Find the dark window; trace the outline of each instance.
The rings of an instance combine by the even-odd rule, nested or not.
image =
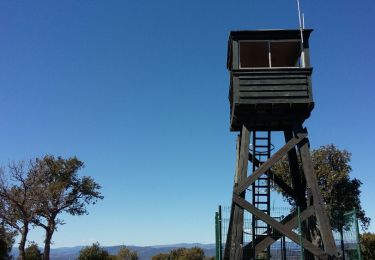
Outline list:
[[[270,42],[271,54],[271,66],[274,67],[298,67],[299,65],[299,59],[301,55],[301,49],[300,42],[298,41],[292,41],[286,42],[280,41]]]
[[[269,65],[268,42],[249,42],[243,41],[245,42],[240,42],[240,68],[244,68],[265,67],[269,67]]]
[[[301,49],[300,41],[240,41],[239,45],[240,59],[240,68],[255,68],[284,67],[300,67]]]

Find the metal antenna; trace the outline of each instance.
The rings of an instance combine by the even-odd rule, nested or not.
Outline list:
[[[301,15],[300,0],[297,0],[298,16],[299,21],[299,25],[301,41],[301,63],[302,67],[305,67],[305,63],[304,46],[303,34],[304,26],[304,17],[305,16]]]
[[[302,13],[302,28],[305,29],[305,20],[304,13]]]

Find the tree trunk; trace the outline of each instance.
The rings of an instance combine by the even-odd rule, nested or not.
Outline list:
[[[44,249],[43,256],[43,260],[49,260],[50,258],[50,247],[52,238],[54,231],[54,226],[48,226],[48,228],[46,230],[45,244]]]
[[[342,255],[342,260],[345,260],[345,248],[343,234],[343,228],[340,228],[339,232],[340,234],[341,245]]]
[[[29,223],[25,224],[24,225],[21,232],[21,237],[18,249],[19,249],[19,255],[18,259],[23,260],[25,260],[25,246],[28,232],[29,232],[28,224]]]

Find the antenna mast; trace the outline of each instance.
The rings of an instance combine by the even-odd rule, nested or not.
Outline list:
[[[304,16],[302,13],[301,15],[300,0],[296,0],[297,2],[298,13],[299,25],[301,41],[301,63],[302,67],[305,67],[305,62],[304,45],[303,35],[304,25]]]

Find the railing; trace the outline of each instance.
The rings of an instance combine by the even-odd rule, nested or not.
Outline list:
[[[333,225],[337,226],[337,222],[344,223],[344,227],[340,233],[336,228],[333,232],[337,248],[338,248],[341,258],[345,255],[345,260],[362,260],[360,248],[358,221],[356,215],[356,211],[354,210],[343,215],[342,219],[335,219]],[[315,258],[304,251],[302,243],[298,244],[286,237],[279,234],[276,236],[272,237],[275,241],[270,247],[270,256],[259,254],[257,259],[302,259],[307,260]],[[216,253],[216,260],[223,260],[223,248],[225,244],[229,223],[230,207],[223,207],[219,206],[219,208],[215,215]],[[246,246],[252,242],[251,225],[251,215],[245,211],[243,233],[243,246],[244,250],[243,255],[243,259],[253,259],[253,254],[249,251],[246,250]],[[271,210],[271,216],[280,221],[291,212],[291,208],[285,207],[273,208]],[[307,222],[302,222],[299,219],[298,226],[295,231],[301,238],[305,238],[303,227],[304,225],[306,229]],[[313,221],[309,223],[310,227],[317,223]]]

